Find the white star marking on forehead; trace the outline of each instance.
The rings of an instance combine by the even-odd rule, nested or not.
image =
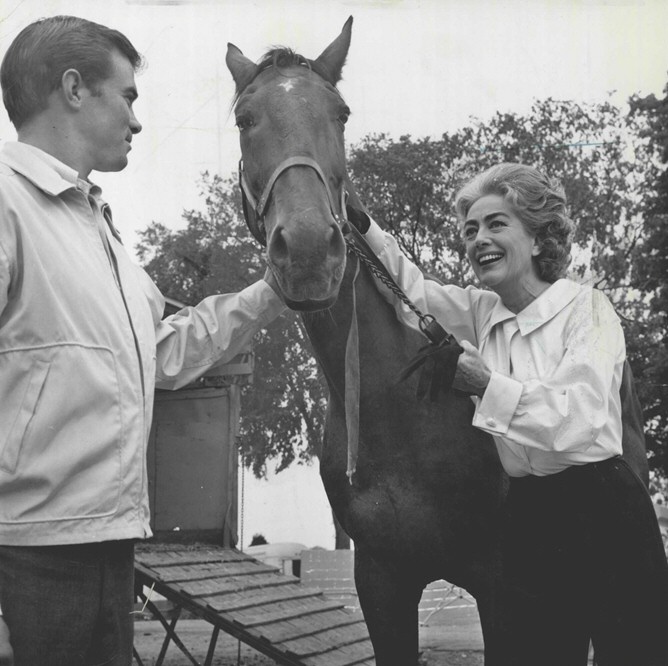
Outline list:
[[[295,85],[292,79],[288,80],[283,83],[278,84],[280,88],[281,87],[284,88],[286,92],[289,92]]]

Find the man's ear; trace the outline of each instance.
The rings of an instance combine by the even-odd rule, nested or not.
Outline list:
[[[61,90],[66,104],[74,108],[80,108],[82,100],[82,91],[85,87],[80,73],[75,69],[68,69],[63,74],[61,78]]]

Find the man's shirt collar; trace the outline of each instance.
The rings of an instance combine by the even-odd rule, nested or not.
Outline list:
[[[89,181],[79,178],[76,171],[48,153],[34,146],[21,142],[15,141],[3,143],[0,153],[0,160],[22,175],[44,192],[52,196],[58,196],[72,188],[78,189],[87,195],[92,195],[99,199],[101,194],[100,188],[94,185]]]

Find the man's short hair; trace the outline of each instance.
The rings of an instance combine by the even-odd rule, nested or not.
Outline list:
[[[110,56],[114,48],[130,61],[135,71],[142,65],[142,57],[127,38],[118,31],[85,19],[71,16],[56,16],[38,20],[24,28],[14,40],[5,55],[0,68],[0,81],[4,103],[11,121],[18,131],[22,124],[47,107],[49,95],[60,85],[63,73],[69,69],[78,70],[86,86],[95,92],[97,84],[109,77],[111,64]]]

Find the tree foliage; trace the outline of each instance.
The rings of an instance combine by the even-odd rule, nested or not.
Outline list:
[[[572,271],[575,278],[590,281],[608,294],[624,321],[629,354],[647,416],[647,436],[653,465],[668,471],[665,386],[668,351],[664,340],[668,294],[666,279],[668,194],[666,174],[661,165],[668,151],[665,100],[657,106],[638,102],[630,115],[608,102],[583,105],[549,99],[535,103],[527,115],[500,113],[487,122],[474,119],[459,131],[435,139],[404,136],[396,140],[382,134],[371,134],[349,149],[349,171],[359,195],[375,219],[396,236],[405,252],[424,270],[450,283],[474,283],[452,208],[455,193],[465,180],[487,167],[502,161],[518,161],[535,165],[564,183],[576,229]],[[184,212],[185,228],[173,232],[154,222],[140,235],[139,257],[164,294],[193,304],[208,294],[238,290],[261,276],[264,269],[260,250],[245,228],[235,181],[205,174],[202,181],[205,210]],[[244,394],[241,449],[257,475],[262,473],[268,457],[277,458],[280,468],[313,455],[320,440],[326,394],[300,323],[293,315],[287,315],[258,336],[254,386]]]
[[[645,279],[646,291],[650,294],[648,305],[657,328],[660,333],[654,344],[649,346],[644,357],[643,378],[648,385],[656,389],[647,394],[644,406],[648,424],[648,430],[653,440],[662,444],[653,449],[662,469],[668,471],[668,305],[668,84],[664,91],[666,96],[658,101],[653,95],[645,98],[636,97],[631,99],[632,114],[645,118],[646,128],[641,135],[656,149],[658,161],[663,165],[648,183],[647,212],[644,222],[643,242],[639,245],[634,266],[637,280]]]

